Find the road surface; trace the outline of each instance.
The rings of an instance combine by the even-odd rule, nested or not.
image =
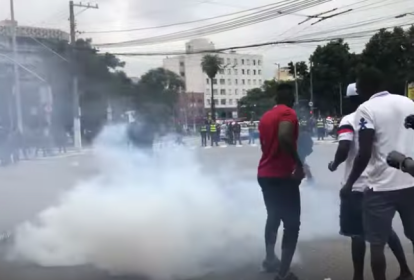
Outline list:
[[[26,220],[34,217],[38,212],[55,203],[60,193],[73,187],[78,181],[92,176],[98,172],[94,156],[90,152],[81,154],[74,154],[62,157],[25,162],[9,167],[0,169],[0,203],[1,207],[0,216],[0,232],[5,231]],[[349,240],[338,235],[333,235],[329,238],[325,238],[309,241],[303,240],[299,242],[298,251],[301,260],[295,263],[293,270],[301,279],[323,279],[330,278],[334,280],[350,279],[352,270],[350,258],[350,244]],[[15,280],[60,280],[89,279],[93,280],[134,279],[130,277],[110,277],[104,272],[88,267],[54,268],[44,268],[33,265],[13,263],[1,259],[0,264],[0,279]],[[260,148],[247,146],[239,147],[200,149],[195,147],[198,140],[194,140],[193,150],[208,171],[224,170],[229,162],[239,170],[241,175],[255,181],[255,170],[260,154]],[[342,169],[334,174],[327,172],[327,165],[334,153],[336,145],[330,141],[315,144],[314,152],[309,161],[317,181],[317,188],[338,191],[342,174]],[[261,258],[247,266],[230,272],[207,275],[199,280],[235,280],[272,279],[272,275],[260,274],[259,269]],[[396,222],[396,229],[403,241],[409,263],[413,263],[411,247],[403,235],[400,224]],[[396,263],[387,248],[389,279],[394,279],[398,271]],[[320,227],[324,225],[323,216],[319,222],[314,227]],[[304,223],[304,232],[310,230],[311,225]],[[366,279],[372,279],[368,268],[366,268]],[[325,203],[321,197],[320,205],[322,212]],[[259,191],[258,186],[251,186]],[[303,202],[308,198],[303,196]],[[330,201],[331,205],[337,201]]]

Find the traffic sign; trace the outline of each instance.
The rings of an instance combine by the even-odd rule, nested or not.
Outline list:
[[[309,103],[309,107],[312,107],[313,106],[313,102],[311,100]]]

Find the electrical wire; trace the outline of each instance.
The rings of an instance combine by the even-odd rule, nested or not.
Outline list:
[[[255,12],[247,16],[243,16],[233,19],[193,29],[147,38],[127,41],[115,43],[95,44],[96,46],[105,47],[121,47],[135,45],[153,44],[180,40],[207,35],[215,34],[236,29],[272,19],[315,6],[328,2],[329,0],[296,0],[294,4],[287,5],[281,4],[287,1],[282,1],[278,7],[273,7],[263,11]]]

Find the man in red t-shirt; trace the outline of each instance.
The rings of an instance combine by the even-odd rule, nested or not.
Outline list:
[[[262,156],[258,168],[258,181],[263,193],[264,200],[267,211],[267,219],[265,231],[266,258],[263,262],[263,269],[268,272],[272,272],[279,271],[275,279],[296,279],[295,275],[289,272],[293,256],[295,252],[299,233],[301,208],[299,186],[304,176],[303,165],[297,152],[297,142],[299,130],[297,115],[292,108],[294,104],[294,92],[292,87],[288,84],[282,84],[278,86],[276,96],[276,106],[264,114],[261,119],[259,125],[260,140],[262,149]],[[280,261],[275,254],[275,247],[277,234],[280,222],[283,222],[284,228],[284,234],[282,244],[282,253]]]

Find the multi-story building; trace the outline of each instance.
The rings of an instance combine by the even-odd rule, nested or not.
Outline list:
[[[275,80],[276,79],[278,81],[293,81],[294,79],[294,77],[291,73],[290,75],[289,68],[287,67],[280,67],[276,72]]]
[[[170,57],[165,58],[163,62],[163,67],[178,74],[185,79],[186,91],[191,92],[204,93],[204,106],[207,111],[211,108],[211,83],[213,83],[213,91],[215,107],[219,117],[233,117],[237,114],[238,102],[242,97],[246,96],[248,90],[262,86],[263,82],[263,57],[260,55],[240,54],[233,51],[226,53],[217,53],[222,61],[223,67],[212,82],[203,71],[201,65],[202,58],[209,51],[215,49],[214,44],[205,39],[196,39],[186,43],[186,55]],[[203,53],[192,53],[192,52],[206,51]]]
[[[61,74],[55,62],[61,63],[65,63],[53,54],[42,45],[41,40],[69,41],[69,34],[63,31],[55,29],[40,28],[29,26],[19,26],[17,22],[7,21],[0,21],[0,83],[2,91],[0,98],[0,120],[4,122],[13,124],[15,120],[14,79],[13,67],[15,62],[13,54],[12,41],[12,31],[13,25],[16,25],[17,45],[17,62],[19,66],[20,86],[23,120],[25,125],[36,119],[35,116],[48,117],[52,112],[57,100],[53,100],[54,94],[69,87],[60,82]],[[67,100],[61,102],[68,104]],[[54,82],[53,86],[50,82]]]

